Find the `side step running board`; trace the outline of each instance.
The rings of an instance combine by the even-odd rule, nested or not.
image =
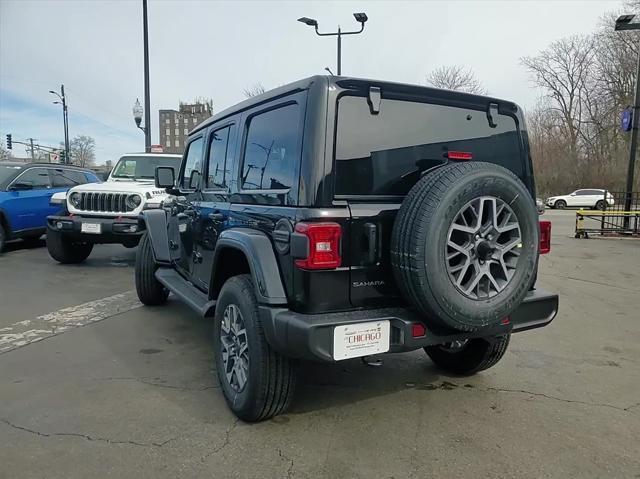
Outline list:
[[[208,299],[207,295],[196,288],[172,268],[164,268],[160,267],[155,274],[156,278],[168,289],[177,296],[190,307],[204,317],[213,315],[215,310],[216,301]]]

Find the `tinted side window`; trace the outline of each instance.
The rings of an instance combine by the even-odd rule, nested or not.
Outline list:
[[[576,193],[576,195],[580,196],[584,196],[591,195],[590,190],[577,190]]]
[[[203,138],[198,138],[189,144],[183,173],[183,177],[180,185],[182,189],[187,189],[194,188],[198,185],[199,178],[202,172],[202,160]],[[193,184],[191,181],[193,178]]]
[[[50,169],[53,185],[53,187],[71,187],[75,186],[79,184],[83,184],[87,182],[85,174],[79,171],[63,169]]]
[[[253,116],[249,123],[245,146],[242,173],[242,188],[247,190],[264,189],[289,189],[294,185],[298,175],[297,166],[299,162],[298,142],[300,123],[299,117],[300,111],[298,104],[291,104]]]
[[[474,161],[486,161],[506,167],[522,178],[524,161],[520,148],[520,139],[515,120],[511,116],[499,115],[497,128],[489,127],[485,112],[466,108],[415,102],[386,99],[382,100],[379,114],[372,116],[366,98],[347,96],[339,99],[335,163],[335,195],[405,195],[419,179],[422,172],[443,162],[446,151],[460,151],[472,153]]]
[[[16,179],[17,182],[22,183],[31,184],[34,189],[48,188],[52,186],[51,185],[49,176],[48,169],[44,168],[31,168],[23,174]]]
[[[231,161],[227,161],[229,154],[229,143],[233,126],[228,126],[212,133],[210,140],[208,158],[208,170],[206,184],[206,188],[210,189],[219,188],[223,188],[227,186],[227,181],[231,173]]]

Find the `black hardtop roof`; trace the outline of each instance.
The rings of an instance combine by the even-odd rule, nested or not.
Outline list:
[[[499,103],[515,112],[519,108],[515,103],[502,99],[456,91],[440,89],[427,86],[353,77],[319,75],[315,75],[270,90],[242,101],[212,116],[195,127],[189,134],[197,132],[227,117],[238,113],[242,111],[291,93],[308,89],[316,82],[324,83],[327,88],[334,86],[344,89],[361,89],[371,86],[376,86],[381,88],[384,94],[385,87],[394,91],[408,94],[460,101],[485,105],[489,102]]]
[[[92,172],[91,168],[80,167],[73,165],[62,164],[58,163],[40,162],[34,162],[26,163],[18,162],[4,161],[0,162],[0,166],[7,166],[28,168],[29,167],[42,167],[63,168],[61,167],[83,171],[87,171]]]

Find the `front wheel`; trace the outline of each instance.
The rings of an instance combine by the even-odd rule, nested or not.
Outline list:
[[[6,233],[3,225],[0,222],[0,253],[2,253],[6,239]]]
[[[228,406],[238,418],[250,422],[262,421],[286,411],[293,396],[296,377],[294,363],[271,348],[266,339],[261,322],[252,279],[249,275],[239,275],[229,279],[223,286],[218,299],[214,319],[214,343],[216,367],[219,382]]]
[[[90,254],[93,248],[93,244],[81,241],[75,241],[70,237],[61,233],[57,230],[49,229],[46,236],[46,243],[48,251],[51,257],[60,263],[65,264],[75,264],[83,262]]]
[[[477,338],[449,343],[442,345],[429,346],[424,348],[425,351],[430,358],[440,369],[453,374],[464,376],[471,375],[494,366],[503,356],[507,349],[510,338],[510,334],[492,338]]]

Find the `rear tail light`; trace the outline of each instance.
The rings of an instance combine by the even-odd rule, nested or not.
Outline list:
[[[539,222],[540,226],[540,237],[539,254],[546,254],[550,252],[551,248],[551,221],[546,220]]]
[[[446,158],[451,159],[449,160],[465,161],[472,160],[473,156],[472,153],[468,152],[458,151],[449,151],[445,153]]]
[[[320,223],[305,223],[301,222],[296,224],[295,229],[296,233],[302,234],[308,238],[308,256],[303,259],[298,259],[295,261],[297,268],[313,270],[324,269],[335,269],[341,265],[340,243],[341,235],[341,226],[337,223],[324,222]]]

